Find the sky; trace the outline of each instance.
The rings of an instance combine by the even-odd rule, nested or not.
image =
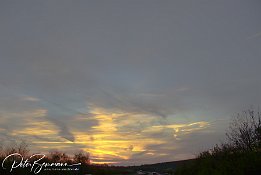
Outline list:
[[[198,153],[224,141],[231,117],[236,113],[251,107],[259,107],[261,103],[261,10],[261,2],[257,0],[244,1],[240,0],[174,0],[95,0],[89,1],[47,0],[43,1],[25,0],[1,0],[0,5],[0,139],[4,145],[19,140],[26,140],[34,152],[47,152],[51,150],[59,150],[72,153],[78,150],[89,152],[93,163],[108,163],[116,165],[136,165],[187,159],[195,157]]]

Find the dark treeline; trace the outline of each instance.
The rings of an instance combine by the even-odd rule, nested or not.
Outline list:
[[[257,175],[261,174],[261,114],[259,111],[255,112],[254,110],[247,110],[234,116],[227,134],[227,140],[226,142],[216,146],[212,149],[200,153],[196,159],[177,168],[175,172],[175,175],[228,175]]]

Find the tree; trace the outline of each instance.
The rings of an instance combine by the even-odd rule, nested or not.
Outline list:
[[[7,156],[14,153],[18,153],[22,155],[24,157],[26,157],[29,152],[28,145],[26,141],[22,140],[20,142],[16,141],[10,143],[10,145],[6,146],[5,150],[2,146],[2,153],[3,151],[2,155],[4,156]]]
[[[260,150],[261,146],[261,112],[257,111],[250,109],[251,110],[246,110],[242,112],[235,115],[231,123],[229,128],[229,132],[226,134],[231,144],[236,148],[242,151],[249,151]]]
[[[89,164],[90,162],[89,153],[83,152],[84,151],[80,151],[74,154],[74,162],[79,163],[85,164]]]
[[[64,162],[69,162],[71,161],[69,156],[65,153],[58,151],[52,151],[48,154],[50,155],[48,156],[51,161],[56,162],[61,162],[66,163]]]

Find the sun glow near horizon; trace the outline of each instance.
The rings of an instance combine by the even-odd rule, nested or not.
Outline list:
[[[19,130],[13,130],[13,135],[23,135],[29,138],[31,137],[38,136],[38,138],[32,142],[36,149],[43,149],[47,151],[50,149],[55,149],[65,151],[76,149],[80,149],[90,153],[91,157],[93,158],[92,163],[112,163],[116,164],[125,161],[133,159],[138,155],[143,155],[147,157],[167,156],[170,152],[159,152],[150,146],[163,146],[169,144],[171,142],[177,142],[177,144],[174,143],[172,148],[169,149],[174,150],[178,148],[178,141],[185,135],[207,128],[210,123],[203,121],[191,123],[175,123],[161,124],[160,120],[166,120],[163,118],[155,115],[123,112],[111,112],[108,110],[100,108],[94,108],[90,110],[91,116],[87,116],[77,115],[70,120],[71,126],[69,128],[75,140],[71,141],[59,136],[59,129],[52,124],[45,116],[48,111],[40,112],[44,110],[32,111],[31,114],[32,114],[30,118],[32,125],[27,125],[21,126]],[[85,129],[83,125],[88,124],[89,120],[95,120],[97,124]],[[80,129],[74,126],[75,121],[77,125],[81,125]],[[161,138],[161,134],[167,135]],[[60,139],[54,139],[58,137]],[[50,139],[47,142],[46,139]]]

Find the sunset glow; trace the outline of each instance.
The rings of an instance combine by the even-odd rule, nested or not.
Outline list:
[[[197,1],[121,0],[89,1],[74,1],[46,0],[38,2],[32,0],[18,1],[0,1],[0,149],[13,145],[24,140],[32,153],[46,153],[56,150],[72,156],[78,151],[89,152],[92,163],[98,164],[129,165],[138,165],[189,159],[194,158],[201,152],[210,149],[217,144],[226,140],[226,133],[233,115],[239,111],[260,105],[261,99],[261,58],[261,44],[260,1],[211,1],[201,0]]]

